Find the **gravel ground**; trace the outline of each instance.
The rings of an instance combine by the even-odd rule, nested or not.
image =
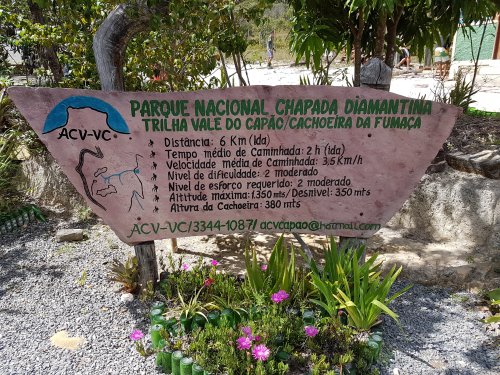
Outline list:
[[[121,304],[117,284],[106,280],[106,264],[114,257],[124,260],[133,249],[121,243],[107,227],[100,225],[88,227],[90,240],[70,244],[58,243],[52,238],[57,223],[52,222],[44,224],[35,224],[17,233],[0,237],[0,321],[2,325],[0,332],[0,375],[37,374],[51,375],[56,374],[157,374],[153,358],[144,359],[138,355],[128,337],[134,328],[148,329],[147,311],[139,300]],[[495,337],[479,320],[481,315],[473,306],[474,296],[466,293],[453,294],[448,290],[415,285],[405,296],[394,303],[393,308],[401,317],[401,328],[387,318],[381,326],[384,338],[384,363],[381,374],[498,374],[499,346],[493,344]],[[84,337],[85,343],[79,350],[71,351],[51,346],[50,337],[60,330],[66,330],[71,337]],[[83,287],[78,282],[84,270],[88,275]]]

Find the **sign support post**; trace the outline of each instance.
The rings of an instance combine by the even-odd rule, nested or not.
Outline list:
[[[148,282],[152,282],[154,287],[156,285],[158,277],[158,268],[156,258],[155,246],[154,241],[149,241],[134,245],[135,254],[137,258],[138,262],[139,272],[139,281],[142,289],[146,288]]]

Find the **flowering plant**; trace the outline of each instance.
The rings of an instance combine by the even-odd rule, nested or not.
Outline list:
[[[141,330],[137,329],[134,329],[129,336],[130,340],[131,340],[136,343],[135,344],[136,351],[143,357],[147,357],[153,354],[154,352],[153,350],[145,348],[143,343],[142,340],[144,338],[144,334]]]
[[[289,298],[289,294],[284,290],[280,290],[276,293],[272,294],[271,299],[274,303],[278,304],[285,300]]]

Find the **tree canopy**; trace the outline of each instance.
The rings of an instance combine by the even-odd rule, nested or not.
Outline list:
[[[459,0],[453,1],[437,0],[294,0],[289,0],[295,14],[291,46],[298,59],[303,57],[315,67],[319,67],[321,55],[327,49],[339,52],[345,48],[348,54],[354,50],[355,64],[355,87],[360,85],[361,54],[380,58],[392,69],[395,51],[401,46],[410,45],[412,51],[420,57],[423,56],[425,48],[432,48],[443,37],[452,36],[460,25],[470,25],[475,22],[480,22],[494,15],[496,7],[492,0]]]

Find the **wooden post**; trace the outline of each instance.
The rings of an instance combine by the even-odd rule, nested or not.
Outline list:
[[[177,240],[176,238],[172,238],[171,241],[172,249],[172,253],[173,253],[177,252],[178,248]]]
[[[139,282],[142,289],[146,287],[148,282],[152,281],[154,287],[156,285],[158,277],[158,268],[156,259],[155,246],[154,241],[148,241],[134,246],[135,254],[138,260],[139,270]]]

